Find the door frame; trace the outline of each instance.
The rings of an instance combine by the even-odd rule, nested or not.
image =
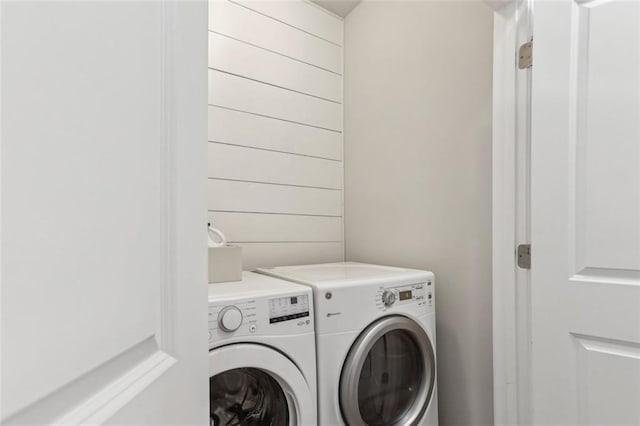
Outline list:
[[[517,59],[518,46],[532,39],[533,0],[517,0],[513,1],[496,1],[488,3],[494,10],[493,126],[492,181],[493,199],[492,203],[493,271],[493,363],[494,425],[531,425],[531,310],[530,271],[517,267],[516,245],[530,242],[530,140],[531,68],[522,70],[518,68]]]

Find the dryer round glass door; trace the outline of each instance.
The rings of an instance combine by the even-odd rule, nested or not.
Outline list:
[[[422,327],[414,321],[404,316],[389,316],[374,322],[357,338],[348,355],[343,367],[340,384],[340,402],[342,413],[347,424],[358,425],[362,424],[371,425],[397,426],[414,424],[422,418],[433,394],[435,382],[435,355],[430,339]]]
[[[257,344],[241,343],[219,347],[210,351],[210,426],[237,426],[288,425],[307,425],[316,423],[315,390],[310,389],[307,379],[293,362],[278,351],[269,347]]]

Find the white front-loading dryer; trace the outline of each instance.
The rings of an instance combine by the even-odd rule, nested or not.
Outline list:
[[[314,314],[311,289],[297,284],[249,272],[243,272],[243,281],[209,285],[209,330],[210,424],[217,426],[291,425],[312,426],[317,425]]]
[[[436,426],[438,422],[435,341],[435,285],[433,272],[422,271],[346,262],[341,263],[271,268],[263,268],[259,272],[310,286],[314,290],[318,386],[318,406],[319,424],[329,426],[346,424],[351,426],[370,425],[399,426],[420,425]]]

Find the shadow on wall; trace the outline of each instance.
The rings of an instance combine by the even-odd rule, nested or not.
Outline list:
[[[449,419],[445,419],[448,424],[464,424],[465,419],[471,418],[471,414],[470,410],[471,402],[469,396],[469,387],[461,386],[457,386],[447,380],[440,380],[440,371],[456,369],[460,378],[467,376],[464,366],[459,339],[456,335],[454,330],[442,324],[437,324],[437,349],[438,385],[438,393],[445,395],[455,395],[455,399],[447,398],[439,398],[439,412],[444,412]]]

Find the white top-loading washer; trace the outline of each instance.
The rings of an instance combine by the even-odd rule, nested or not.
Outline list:
[[[265,268],[257,272],[311,286],[314,292],[318,386],[318,405],[319,425],[377,425],[394,426],[417,425],[437,426],[437,400],[435,343],[435,287],[434,276],[432,272],[348,262],[328,264]]]
[[[209,307],[210,413],[211,425],[222,426],[241,425],[246,426],[267,424],[312,426],[317,424],[314,313],[311,288],[249,272],[243,272],[243,280],[238,282],[209,284]]]

